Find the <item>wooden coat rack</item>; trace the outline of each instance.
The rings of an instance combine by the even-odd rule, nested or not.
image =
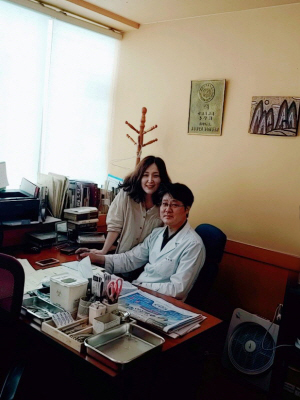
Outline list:
[[[137,143],[130,135],[126,134],[127,137],[137,146],[137,150],[136,155],[137,156],[136,161],[136,165],[138,165],[140,161],[141,158],[142,148],[157,141],[158,140],[157,138],[148,142],[144,144],[143,145],[144,134],[145,134],[157,128],[157,125],[152,126],[151,128],[145,131],[144,132],[146,118],[147,108],[143,106],[142,111],[142,115],[140,125],[140,130],[138,130],[127,121],[125,121],[126,124],[138,134],[138,139]]]

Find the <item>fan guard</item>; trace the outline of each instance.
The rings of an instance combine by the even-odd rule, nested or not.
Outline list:
[[[253,375],[261,374],[267,370],[272,366],[275,354],[275,347],[276,345],[270,333],[262,326],[256,323],[250,322],[239,324],[233,332],[228,343],[228,356],[231,362],[236,369],[244,374]]]

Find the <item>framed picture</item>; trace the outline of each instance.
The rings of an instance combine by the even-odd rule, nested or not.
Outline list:
[[[252,99],[250,118],[249,133],[261,135],[293,137],[297,135],[299,122],[299,117],[300,97],[261,96],[253,96]]]
[[[220,136],[222,131],[222,122],[224,101],[225,89],[225,79],[224,80],[192,81],[191,84],[190,103],[189,112],[188,134],[201,135],[209,135]]]
[[[116,189],[118,188],[119,184],[123,183],[123,179],[120,178],[112,175],[110,174],[109,173],[106,182],[106,190],[107,190],[111,191],[113,188]]]

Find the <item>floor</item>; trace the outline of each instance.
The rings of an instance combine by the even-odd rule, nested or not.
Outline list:
[[[269,400],[266,392],[252,384],[250,384],[236,375],[235,373],[223,367],[220,357],[220,354],[207,354],[203,369],[201,382],[196,391],[194,399],[197,400],[228,400],[226,399],[235,400]]]
[[[191,350],[190,354],[184,349],[181,355],[167,360],[165,365],[160,365],[152,378],[143,371],[133,375],[132,380],[125,380],[123,390],[137,394],[129,398],[125,396],[126,400],[163,400],[167,399],[178,400],[186,399],[191,400],[271,400],[265,392],[254,385],[247,382],[222,365],[222,358],[224,333],[220,336],[211,338],[212,345],[204,352],[197,348]],[[22,390],[20,400],[38,400],[42,399],[47,400],[62,400],[69,398],[75,400],[94,400],[98,399],[105,400],[113,400],[117,398],[110,392],[105,394],[99,377],[95,377],[94,383],[97,390],[87,387],[80,381],[84,378],[83,373],[87,373],[86,368],[80,369],[78,365],[72,365],[70,358],[57,349],[51,347],[47,355],[43,348],[39,348],[38,340],[31,344],[31,352],[37,354],[35,360],[31,360],[33,368],[29,368],[25,386],[27,390]],[[146,385],[139,385],[143,380],[138,378],[138,374],[149,377]],[[66,387],[65,382],[72,382],[72,386]],[[166,375],[162,376],[161,371],[167,371]],[[55,363],[55,374],[52,368]],[[33,369],[37,373],[32,374]],[[215,342],[220,343],[217,347]],[[156,369],[151,367],[151,371]]]

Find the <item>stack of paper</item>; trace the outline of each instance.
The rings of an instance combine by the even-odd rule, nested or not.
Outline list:
[[[181,336],[201,325],[199,325],[206,317],[201,314],[197,314],[169,303],[162,299],[151,295],[145,292],[138,290],[137,292],[119,297],[119,308],[122,308],[129,312],[133,318],[144,322],[150,325],[150,326],[174,337]]]
[[[6,170],[6,163],[4,162],[0,162],[0,189],[2,189],[8,186],[8,182]]]
[[[87,256],[86,259],[80,261],[76,261],[65,263],[54,268],[49,268],[45,269],[35,270],[31,265],[27,259],[17,259],[22,264],[25,274],[25,278],[24,293],[38,289],[42,287],[43,282],[50,281],[50,277],[56,275],[65,274],[69,274],[80,277],[85,276],[90,276],[96,271],[101,271],[104,269],[92,264]]]
[[[38,181],[39,186],[46,186],[48,189],[48,196],[49,206],[51,209],[53,216],[57,218],[61,218],[65,203],[66,195],[68,189],[69,181],[67,177],[65,176],[53,173],[47,174],[39,174]]]

